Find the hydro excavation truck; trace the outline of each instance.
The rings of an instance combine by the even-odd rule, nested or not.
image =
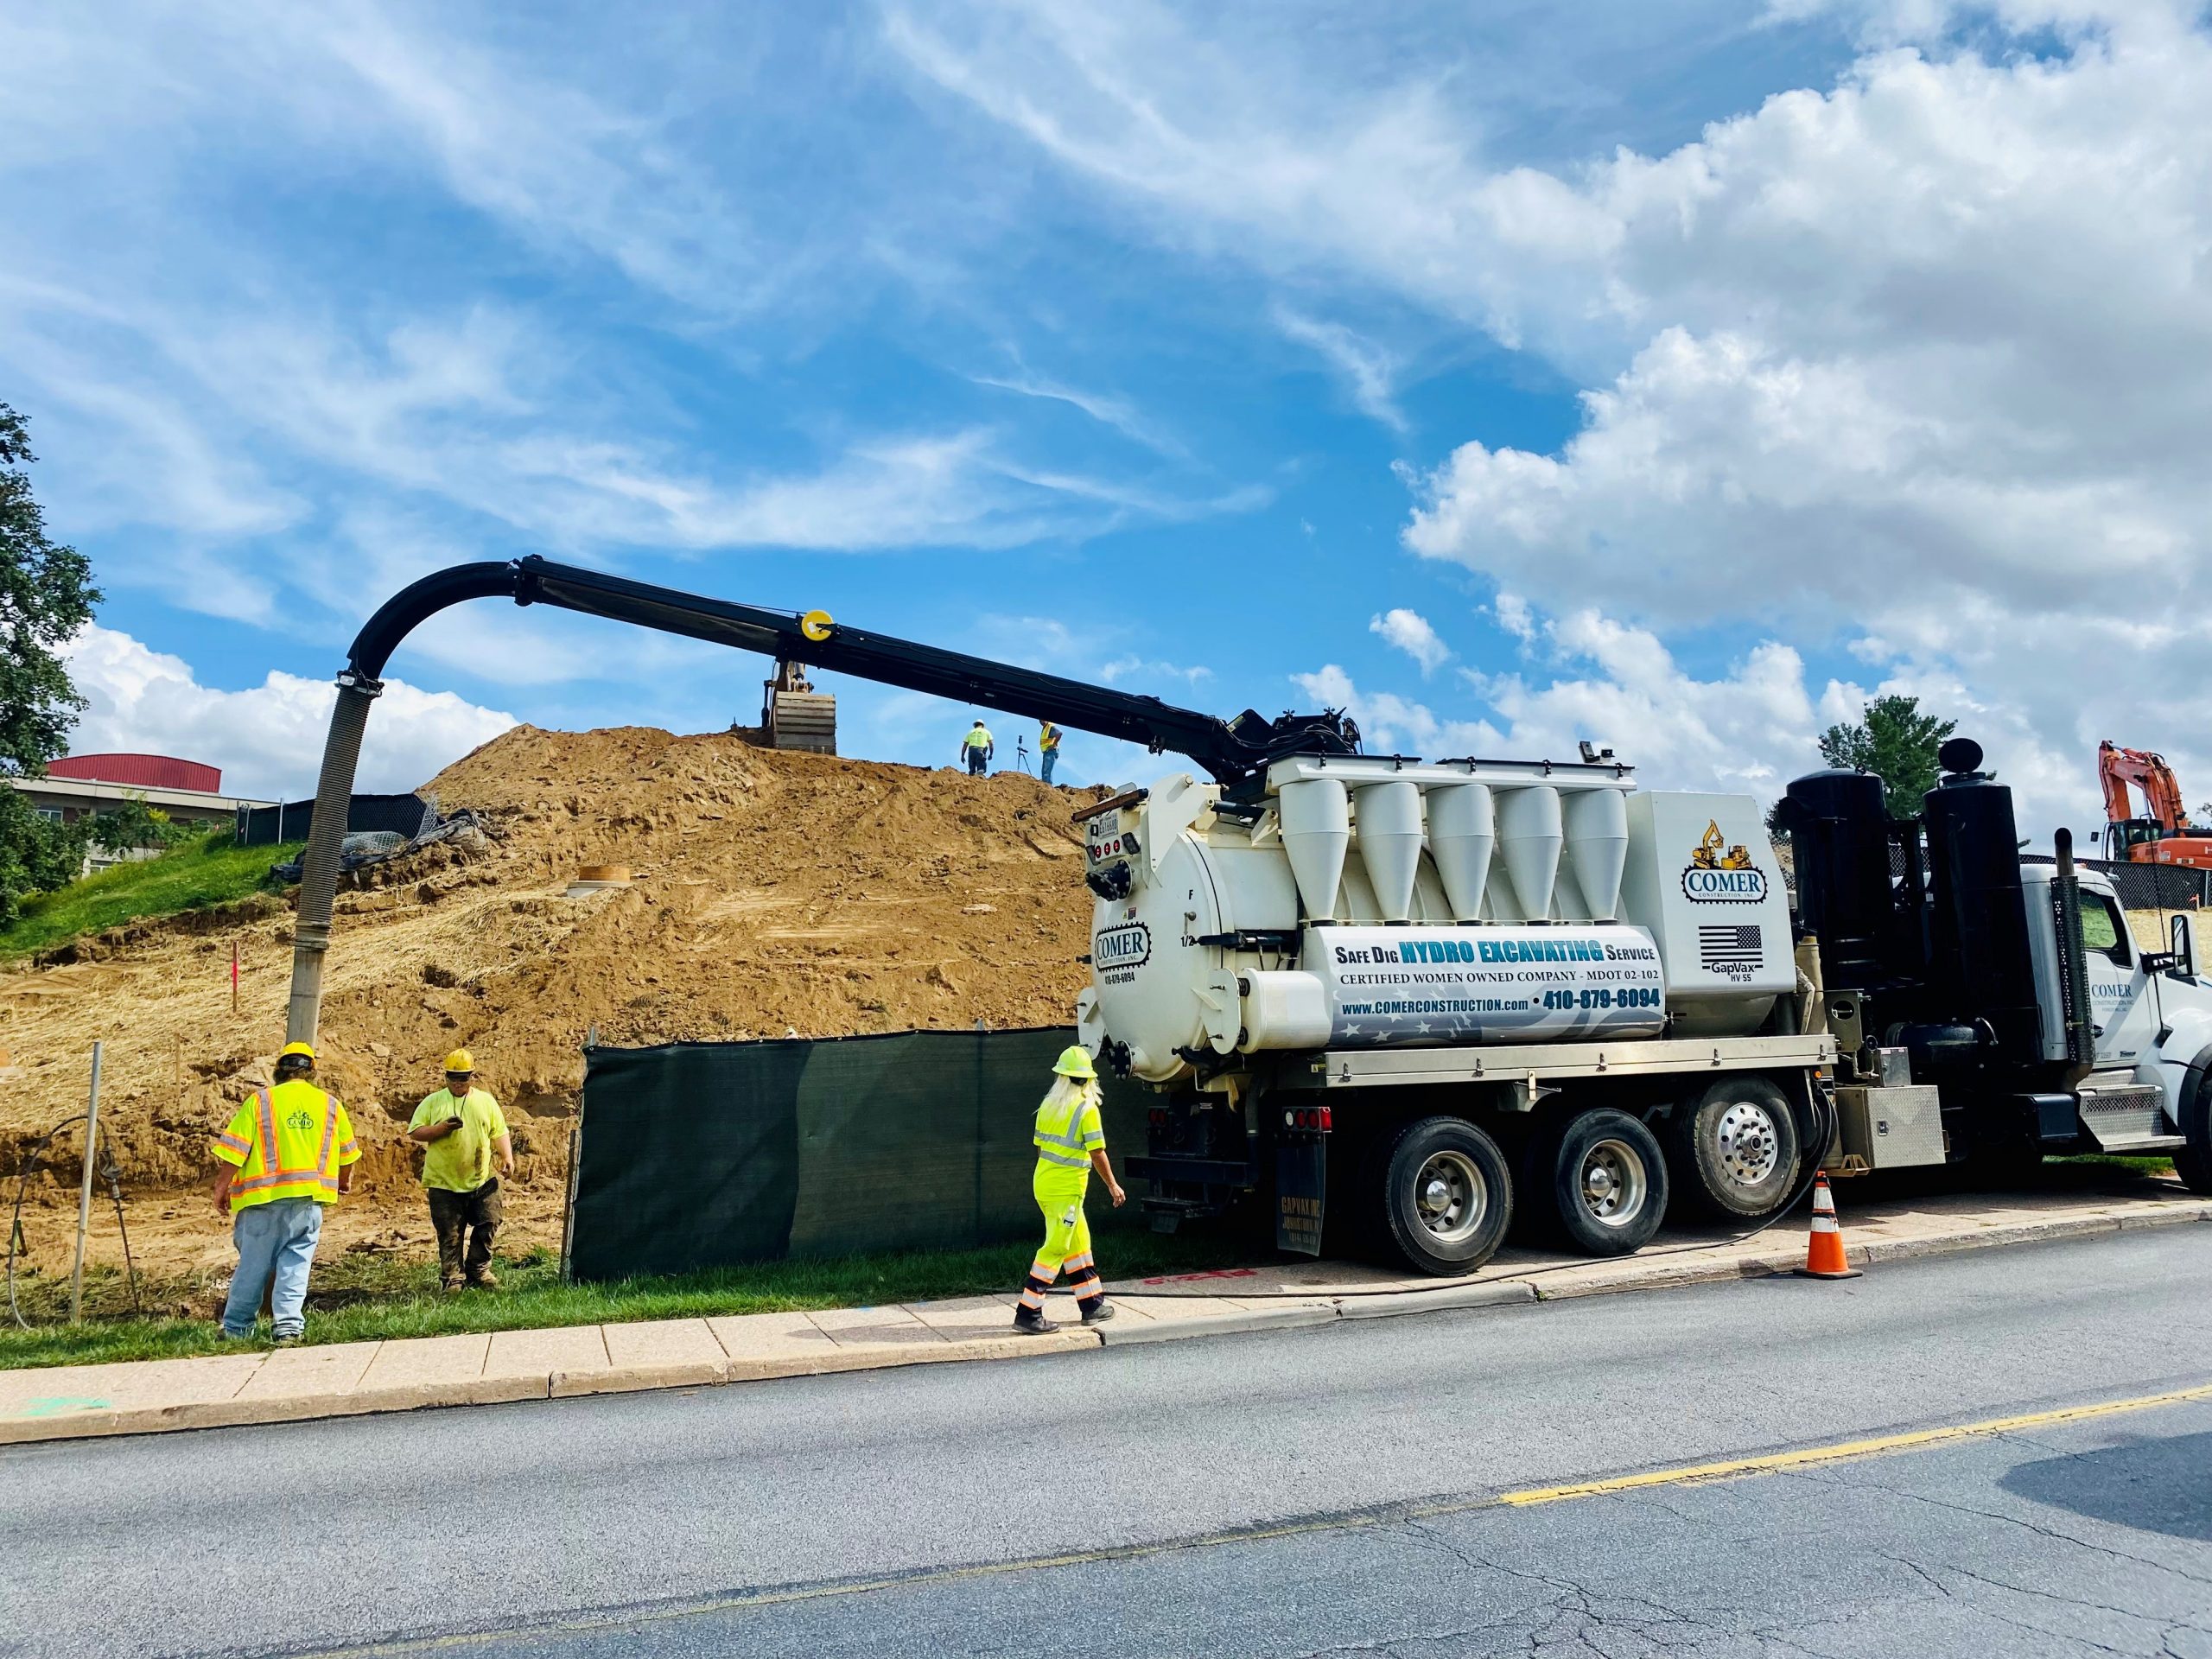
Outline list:
[[[1160,1090],[1145,1156],[1127,1160],[1160,1223],[1219,1211],[1245,1192],[1272,1191],[1281,1247],[1318,1252],[1331,1221],[1432,1273],[1467,1272],[1498,1246],[1518,1205],[1536,1229],[1591,1255],[1623,1254],[1648,1242],[1674,1195],[1726,1217],[1773,1213],[1815,1157],[1837,1175],[1972,1160],[2001,1168],[2060,1152],[2171,1153],[2191,1187],[2212,1192],[2212,987],[2197,978],[2191,918],[2176,918],[2171,953],[2140,953],[2106,878],[2020,861],[2010,792],[1979,770],[1980,748],[1959,741],[1921,818],[1892,823],[1872,775],[1832,771],[1796,780],[1785,799],[1801,910],[1794,920],[1759,811],[1748,797],[1633,791],[1622,765],[1298,756],[1275,761],[1243,799],[1178,774],[1089,810],[1088,880],[1094,894],[1093,984],[1077,1004],[1082,1037],[1107,1066]]]

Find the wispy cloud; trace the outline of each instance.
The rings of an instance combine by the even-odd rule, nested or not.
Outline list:
[[[1401,365],[1394,357],[1341,324],[1315,320],[1279,305],[1271,313],[1276,327],[1289,338],[1318,352],[1338,374],[1358,410],[1402,436],[1409,430],[1409,424],[1395,401],[1395,380]]]
[[[1171,459],[1187,460],[1189,452],[1181,443],[1144,420],[1132,402],[1117,397],[1085,391],[1021,371],[1009,376],[975,375],[970,377],[976,385],[1068,405],[1133,442]]]

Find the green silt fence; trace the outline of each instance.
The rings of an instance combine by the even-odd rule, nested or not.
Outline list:
[[[1052,1083],[1052,1063],[1074,1039],[1069,1028],[1018,1031],[929,1031],[818,1041],[801,1039],[588,1050],[570,1222],[569,1270],[576,1280],[603,1281],[766,1260],[887,1250],[964,1248],[1027,1238],[1042,1225],[1030,1191],[1033,1113]],[[1109,1148],[1117,1160],[1142,1152],[1148,1090],[1108,1078],[1102,1109]],[[1145,1227],[1136,1203],[1116,1212],[1099,1193],[1088,1207],[1095,1230]]]

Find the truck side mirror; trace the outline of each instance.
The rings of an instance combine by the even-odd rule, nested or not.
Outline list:
[[[2178,913],[2171,918],[2168,971],[2181,977],[2195,978],[2197,970],[2195,960],[2193,932],[2193,918],[2185,913]]]

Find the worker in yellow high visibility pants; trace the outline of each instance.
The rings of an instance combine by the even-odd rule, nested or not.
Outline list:
[[[1127,1197],[1114,1174],[1107,1153],[1099,1110],[1100,1088],[1090,1055],[1081,1046],[1070,1046],[1055,1063],[1056,1081],[1036,1112],[1033,1141],[1038,1153],[1032,1188],[1046,1223],[1046,1235],[1022,1289],[1014,1317],[1015,1330],[1033,1333],[1050,1332],[1058,1326],[1044,1315],[1044,1297],[1062,1272],[1069,1275],[1084,1325],[1099,1325],[1114,1315],[1101,1287],[1083,1207],[1090,1177],[1095,1169],[1117,1209]]]

